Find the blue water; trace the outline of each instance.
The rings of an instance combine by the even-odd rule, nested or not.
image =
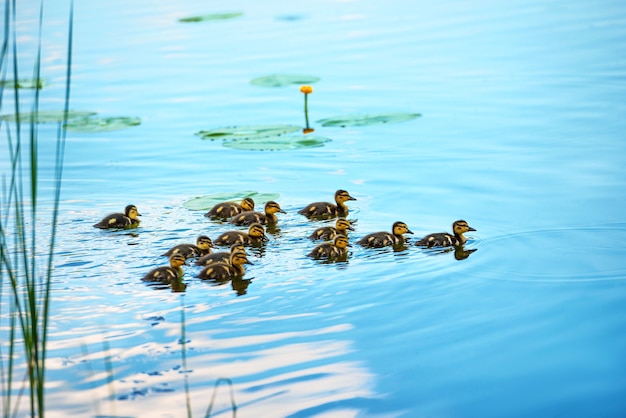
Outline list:
[[[68,133],[53,292],[47,385],[48,416],[96,416],[177,417],[186,415],[186,395],[195,416],[204,416],[218,378],[231,378],[238,417],[622,417],[626,415],[626,238],[626,117],[626,4],[618,1],[421,2],[329,1],[320,2],[236,1],[224,5],[201,2],[76,2],[71,107],[110,116],[141,117],[141,126],[105,133]],[[231,229],[183,206],[192,197],[247,190],[275,194],[286,212],[264,250],[252,250],[245,283],[214,285],[194,279],[197,267],[186,268],[187,291],[183,294],[150,288],[139,280],[149,269],[166,263],[159,255],[173,245]],[[406,221],[416,237],[449,229],[455,219],[465,219],[476,229],[465,248],[477,250],[461,261],[451,253],[409,247],[398,252],[351,247],[348,263],[321,264],[305,257],[314,244],[304,238],[318,226],[295,212],[309,202],[329,199],[341,187],[358,199],[349,203],[356,230],[350,236],[352,242],[372,231],[389,230],[394,220]],[[332,139],[322,147],[285,151],[242,151],[198,138],[194,132],[226,126],[264,124],[304,124],[300,87],[264,88],[249,84],[257,76],[292,73],[319,76],[309,100],[309,115],[316,134]],[[41,90],[41,109],[58,111],[63,100],[68,5],[49,3],[44,12],[42,75],[50,84]],[[325,129],[314,121],[339,114],[417,112],[423,116],[404,123]],[[20,68],[29,73],[36,49],[38,3],[28,0],[19,5]],[[48,235],[47,211],[56,125],[39,125],[42,162],[42,239]],[[142,226],[131,233],[95,230],[91,224],[132,202],[142,214]],[[184,25],[178,18],[225,11],[242,11],[244,16],[229,20]],[[229,386],[222,385],[212,410],[215,416],[232,416]],[[6,92],[1,114],[14,112]]]

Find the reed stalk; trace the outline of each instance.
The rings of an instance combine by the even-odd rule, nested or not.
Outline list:
[[[5,8],[3,41],[0,53],[0,113],[3,109],[4,86],[8,85],[6,76],[9,72],[15,81],[12,87],[15,117],[13,126],[7,121],[0,120],[0,136],[4,131],[8,151],[0,154],[9,161],[2,161],[2,166],[8,166],[8,173],[2,173],[3,198],[0,202],[0,311],[8,301],[8,335],[0,339],[8,349],[6,364],[0,361],[0,377],[3,396],[2,415],[6,417],[17,415],[24,384],[28,389],[30,416],[45,417],[45,367],[55,243],[57,230],[66,133],[63,127],[67,121],[70,95],[73,19],[73,0],[70,4],[68,31],[66,82],[63,119],[57,126],[51,232],[48,245],[41,245],[38,233],[43,227],[38,219],[39,183],[38,117],[40,97],[39,88],[35,88],[30,107],[30,117],[26,118],[21,111],[21,101],[19,85],[20,73],[18,66],[17,0],[5,0]],[[44,4],[42,0],[39,11],[38,44],[32,78],[36,87],[41,85],[42,32]],[[26,382],[19,388],[15,388],[16,357],[21,347],[25,356]],[[22,132],[22,123],[29,123],[28,132]],[[46,261],[43,268],[39,267],[37,261],[42,258]],[[41,248],[47,249],[46,254],[41,254]],[[22,167],[26,160],[27,168]],[[10,53],[13,60],[8,59]]]

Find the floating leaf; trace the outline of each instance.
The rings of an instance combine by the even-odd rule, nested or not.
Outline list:
[[[20,79],[16,80],[11,79],[7,80],[0,80],[0,87],[9,88],[32,89],[42,89],[45,85],[49,85],[45,79],[41,79],[37,82],[36,80],[32,79]]]
[[[244,14],[241,12],[227,12],[223,13],[216,13],[198,16],[195,16],[184,18],[179,19],[179,22],[186,23],[195,23],[200,22],[213,21],[226,20],[236,18],[241,16]]]
[[[266,87],[281,87],[294,84],[298,85],[303,84],[312,84],[317,82],[321,79],[319,77],[308,75],[286,74],[273,74],[275,75],[264,76],[255,78],[250,81],[250,83],[257,86]]]
[[[197,132],[196,135],[200,136],[204,139],[209,139],[213,140],[220,139],[224,140],[239,139],[252,139],[286,134],[295,132],[301,129],[299,126],[291,125],[247,125],[249,126],[227,127],[204,131]]]
[[[255,202],[255,207],[262,207],[268,200],[277,200],[281,196],[276,193],[260,193],[253,191],[243,191],[239,192],[219,193],[200,197],[196,197],[186,201],[182,205],[189,210],[209,210],[218,203],[230,201],[239,202],[246,197],[251,197]]]
[[[382,114],[364,115],[357,114],[321,119],[316,122],[326,127],[366,126],[375,124],[394,123],[405,122],[421,116],[420,114],[416,113],[380,113]]]
[[[36,123],[54,123],[63,122],[65,111],[39,111],[36,115]],[[75,111],[70,110],[67,114],[67,118],[68,122],[72,121],[85,119],[96,114],[95,112]],[[20,120],[24,123],[29,123],[33,115],[31,112],[20,113]],[[11,122],[16,122],[17,118],[15,114],[0,115],[0,119]]]
[[[224,141],[223,144],[226,147],[247,150],[265,151],[280,150],[287,150],[320,147],[331,140],[327,138],[304,135],[300,135],[294,136],[290,135],[286,136],[273,136],[260,138],[244,139],[233,139]]]
[[[141,119],[134,117],[109,117],[105,118],[97,117],[91,117],[74,120],[64,125],[66,130],[77,132],[91,133],[98,132],[105,132],[119,130],[129,127],[136,126],[141,124]]]

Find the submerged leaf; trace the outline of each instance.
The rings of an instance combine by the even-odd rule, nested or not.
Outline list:
[[[326,127],[366,126],[375,124],[394,123],[405,122],[421,116],[419,113],[382,113],[381,114],[363,115],[359,114],[333,117],[319,120],[316,122]]]
[[[124,129],[128,127],[136,126],[141,124],[141,119],[134,117],[108,117],[104,118],[98,117],[90,117],[71,121],[63,126],[67,130],[77,132],[91,133],[96,132],[105,132]]]
[[[319,81],[321,79],[319,77],[308,75],[286,74],[273,74],[275,75],[264,76],[255,78],[250,81],[250,83],[257,86],[266,87],[281,87],[289,85],[312,84]]]
[[[195,16],[184,18],[179,19],[179,22],[186,23],[195,23],[200,22],[213,21],[226,20],[236,18],[241,16],[244,14],[241,12],[226,12],[222,13],[216,13],[198,16]]]
[[[65,112],[61,110],[59,111],[37,111],[35,123],[54,123],[63,122],[65,113]],[[97,114],[95,112],[77,111],[73,111],[69,110],[67,114],[67,122],[85,119]],[[24,112],[20,113],[20,121],[24,123],[29,123],[34,114],[30,112]],[[0,115],[0,119],[11,122],[16,122],[17,118],[15,114]]]
[[[239,139],[252,139],[286,134],[295,132],[301,129],[299,126],[291,125],[247,125],[249,126],[227,127],[214,129],[206,131],[200,131],[195,134],[205,139],[209,139],[213,140],[220,139],[224,140]]]
[[[331,140],[327,138],[304,135],[300,135],[294,136],[288,135],[286,136],[273,136],[260,138],[244,139],[233,139],[224,141],[223,144],[226,147],[247,150],[266,151],[285,150],[320,147]]]
[[[253,191],[241,191],[239,192],[232,192],[218,193],[200,197],[196,197],[186,201],[183,203],[183,207],[190,210],[209,210],[218,203],[230,201],[239,202],[246,197],[251,197],[255,202],[255,207],[262,207],[267,201],[279,199],[280,195],[276,193],[260,193]]]

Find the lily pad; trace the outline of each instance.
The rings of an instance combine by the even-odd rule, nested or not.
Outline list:
[[[322,137],[318,137],[307,135],[284,135],[280,136],[273,136],[260,138],[244,139],[237,139],[227,140],[222,143],[226,147],[247,150],[264,151],[287,150],[321,147],[327,142],[331,141],[331,139]]]
[[[364,126],[377,124],[396,123],[408,121],[421,116],[421,114],[415,113],[380,113],[382,114],[363,115],[359,114],[340,116],[318,120],[317,123],[318,123],[325,127],[336,127],[359,126]]]
[[[229,192],[213,194],[205,196],[197,197],[191,199],[184,202],[183,207],[190,210],[209,210],[218,203],[230,201],[239,202],[246,197],[251,197],[255,202],[255,207],[262,207],[267,201],[279,199],[280,195],[276,193],[260,193],[253,191],[241,191],[239,192]]]
[[[39,79],[39,81],[32,79],[19,79],[17,80],[9,79],[7,80],[0,80],[0,87],[8,88],[31,89],[41,89],[45,86],[48,85],[47,80],[43,79]]]
[[[293,74],[274,74],[255,78],[250,81],[251,84],[263,87],[282,87],[290,85],[312,84],[317,82],[321,79],[317,76]]]
[[[137,126],[141,124],[141,119],[134,117],[108,117],[104,118],[100,117],[89,117],[71,121],[64,125],[65,129],[71,131],[89,133],[114,131],[124,129],[128,127]]]
[[[215,140],[219,139],[223,140],[242,139],[250,139],[281,135],[299,131],[301,127],[293,125],[277,125],[254,125],[218,128],[206,131],[200,131],[195,134],[205,139]]]
[[[192,23],[212,21],[226,20],[236,18],[241,16],[244,14],[241,12],[225,12],[223,13],[216,13],[204,15],[197,16],[193,16],[179,19],[179,22],[186,23]]]
[[[57,111],[39,111],[36,116],[36,123],[56,123],[63,122],[65,112],[61,110]],[[68,123],[77,120],[81,120],[96,115],[96,112],[76,111],[69,110],[67,114],[67,119]],[[24,123],[29,123],[33,115],[31,112],[20,113],[20,120]],[[16,122],[17,118],[15,114],[0,115],[0,119],[11,122]]]

